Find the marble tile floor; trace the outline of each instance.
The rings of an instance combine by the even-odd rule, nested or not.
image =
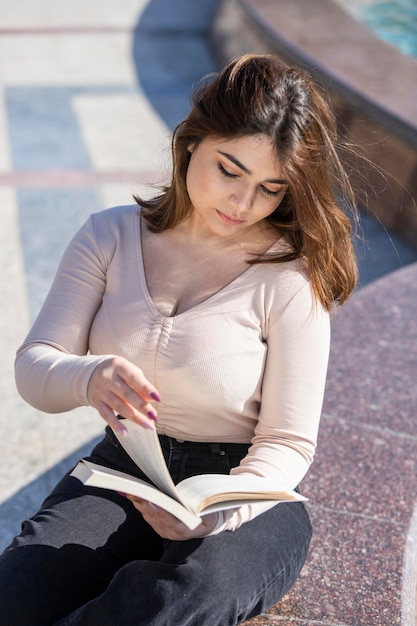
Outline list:
[[[13,375],[14,355],[44,299],[65,244],[90,213],[108,206],[131,201],[132,193],[152,194],[149,184],[165,180],[169,165],[168,140],[175,125],[188,110],[190,90],[201,77],[217,69],[208,41],[208,27],[219,0],[177,0],[175,6],[168,0],[90,0],[88,4],[79,0],[63,5],[52,0],[37,0],[36,4],[18,0],[0,5],[0,280],[6,292],[0,322],[0,389],[3,400],[0,415],[0,547],[7,545],[25,515],[30,515],[64,470],[89,449],[102,430],[102,421],[87,407],[69,414],[46,416],[25,404],[16,391]],[[358,531],[350,543],[355,553],[362,554],[365,536],[375,516],[381,526],[393,524],[401,531],[406,525],[406,516],[390,502],[388,485],[383,498],[371,493],[361,501],[356,482],[342,482],[350,497],[341,502],[328,481],[334,464],[343,461],[344,476],[351,476],[367,447],[367,433],[373,433],[375,412],[380,417],[374,452],[384,452],[384,458],[399,474],[401,461],[413,452],[415,433],[409,431],[409,401],[406,391],[412,374],[402,373],[403,391],[384,385],[382,391],[392,413],[371,409],[377,402],[378,360],[366,364],[369,378],[357,377],[358,363],[347,356],[341,371],[336,357],[323,420],[323,449],[326,441],[339,441],[339,448],[330,447],[330,456],[318,457],[315,472],[306,488],[329,494],[325,504],[311,508],[319,530],[311,567],[318,563],[325,569],[331,550],[339,548],[340,532],[349,534],[352,518]],[[369,298],[365,294],[375,280],[417,260],[417,253],[364,215],[362,239],[358,243],[362,287],[351,311]],[[300,615],[297,623],[316,624],[327,607],[310,605],[307,621]],[[364,469],[354,480],[366,479],[367,494],[383,466],[376,465],[370,474]],[[253,625],[294,621],[285,612],[260,618]],[[340,573],[330,570],[319,583],[323,594],[332,588]],[[349,376],[357,380],[355,394],[344,392],[339,384]],[[383,371],[389,375],[397,354],[386,347],[391,359]],[[391,445],[390,430],[398,431],[399,449]],[[359,437],[353,440],[349,421],[352,413]],[[398,575],[397,562],[392,562],[386,574]],[[364,326],[361,337],[364,343],[371,328]],[[358,501],[365,512],[354,517]],[[375,588],[364,586],[362,599]],[[383,575],[371,584],[386,584]],[[300,586],[307,586],[308,568]],[[346,345],[336,343],[336,355]],[[413,468],[409,465],[406,476],[411,479]],[[325,624],[331,624],[331,609]],[[331,595],[329,602],[341,600]],[[342,329],[351,322],[340,322]],[[391,404],[398,401],[398,412]],[[292,606],[293,595],[285,606]]]

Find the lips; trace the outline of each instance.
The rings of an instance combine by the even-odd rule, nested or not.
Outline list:
[[[216,212],[219,218],[225,223],[231,225],[238,225],[244,222],[244,220],[238,219],[227,215],[216,209]]]

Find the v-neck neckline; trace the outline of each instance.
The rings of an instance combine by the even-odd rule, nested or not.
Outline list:
[[[257,265],[250,265],[240,274],[210,295],[199,302],[180,312],[172,315],[166,315],[160,311],[156,306],[150,292],[146,276],[145,265],[142,242],[142,217],[139,212],[137,223],[137,235],[136,239],[137,243],[138,260],[142,289],[150,309],[156,316],[166,320],[173,320],[177,318],[193,314],[219,297],[226,291],[240,282],[250,274],[257,269]],[[270,252],[277,243],[275,241],[268,249],[266,253]]]

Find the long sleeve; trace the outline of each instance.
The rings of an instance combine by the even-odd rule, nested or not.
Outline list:
[[[15,368],[17,388],[25,400],[40,410],[53,413],[66,411],[79,406],[88,404],[87,397],[87,385],[92,372],[104,356],[87,356],[91,323],[101,303],[106,284],[106,269],[109,259],[104,258],[97,248],[92,218],[91,217],[74,237],[63,256],[47,298],[27,338],[17,353]]]
[[[318,303],[313,302],[310,285],[306,283],[295,295],[278,318],[272,322],[267,339],[268,350],[263,379],[261,409],[249,452],[238,467],[232,470],[231,474],[266,476],[291,489],[297,486],[306,473],[313,459],[322,407],[330,346],[330,329],[329,316]],[[214,533],[224,530],[232,530],[270,508],[273,504],[244,505],[234,512],[225,512]]]

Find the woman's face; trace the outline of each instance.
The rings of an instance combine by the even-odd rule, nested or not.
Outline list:
[[[233,237],[254,228],[275,211],[284,196],[287,185],[282,175],[280,165],[275,154],[271,141],[266,135],[259,134],[240,138],[226,139],[207,138],[195,146],[190,146],[191,156],[186,179],[187,189],[193,209],[189,223],[198,228],[200,233],[225,237]]]

